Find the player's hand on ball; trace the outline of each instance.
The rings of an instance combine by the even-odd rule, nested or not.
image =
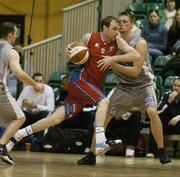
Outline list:
[[[68,56],[70,56],[72,48],[78,43],[75,41],[67,45],[66,50],[67,57]]]
[[[73,48],[77,46],[84,46],[84,44],[80,42],[74,41],[75,42],[71,42],[71,43],[67,45],[66,50],[67,57],[68,56],[72,55],[71,54],[72,47]]]

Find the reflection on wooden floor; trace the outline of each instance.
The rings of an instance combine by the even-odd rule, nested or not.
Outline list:
[[[0,177],[176,177],[180,176],[180,159],[173,159],[171,164],[163,165],[159,163],[158,159],[147,159],[143,157],[141,158],[130,158],[106,156],[97,158],[97,166],[80,166],[76,165],[76,161],[84,155],[68,154],[41,153],[25,152],[13,152],[12,155],[16,163],[14,166],[3,164],[3,162],[0,162]]]

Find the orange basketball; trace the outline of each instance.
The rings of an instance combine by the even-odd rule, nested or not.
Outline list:
[[[83,64],[88,60],[89,56],[89,52],[87,47],[81,46],[77,46],[73,48],[72,48],[70,56],[70,60],[75,64]]]

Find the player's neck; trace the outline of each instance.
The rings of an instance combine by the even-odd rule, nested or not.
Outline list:
[[[125,40],[127,41],[132,35],[131,31],[129,31],[127,32],[121,33],[121,37]]]
[[[110,40],[105,36],[103,32],[100,32],[101,39],[105,42],[109,42]]]

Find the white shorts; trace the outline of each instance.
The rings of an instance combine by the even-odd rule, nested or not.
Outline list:
[[[25,116],[23,112],[19,106],[16,101],[11,94],[8,89],[7,86],[5,86],[1,81],[0,83],[0,121],[4,123],[6,123],[12,120],[17,119],[23,118]]]
[[[149,107],[156,107],[157,109],[157,103],[155,91],[153,84],[152,86],[150,85],[151,86],[147,86],[140,88],[132,88],[134,87],[128,88],[122,88],[118,86],[112,92],[110,96],[110,102],[109,109],[109,113],[118,118],[125,113],[132,110],[132,109],[136,108],[140,109],[138,110],[144,114],[145,114],[146,108]]]

